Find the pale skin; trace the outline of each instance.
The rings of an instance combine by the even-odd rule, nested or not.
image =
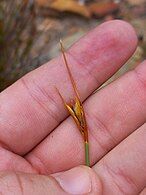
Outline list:
[[[67,52],[67,57],[70,68],[82,100],[86,115],[89,133],[91,169],[80,165],[84,164],[84,149],[82,137],[73,120],[68,114],[56,89],[57,87],[67,102],[73,97],[73,91],[61,56],[51,61],[30,73],[5,90],[0,95],[0,141],[1,145],[0,152],[0,194],[15,194],[80,194],[96,194],[115,195],[120,194],[137,195],[146,187],[146,127],[145,123],[146,119],[146,61],[142,62],[137,68],[104,88],[97,93],[91,94],[96,89],[112,75],[128,60],[135,50],[137,43],[136,35],[132,27],[127,23],[117,20],[104,23],[93,30],[73,45]],[[81,189],[77,189],[77,180],[85,182],[79,185]]]

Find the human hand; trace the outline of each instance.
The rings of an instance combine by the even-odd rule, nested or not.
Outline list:
[[[67,57],[70,67],[79,92],[84,105],[89,131],[90,156],[92,168],[77,165],[84,164],[84,147],[82,137],[72,119],[68,114],[56,90],[57,87],[67,102],[73,96],[72,87],[61,55],[56,59],[51,61],[25,76],[0,94],[0,141],[1,145],[0,152],[0,192],[5,195],[20,194],[42,195],[49,194],[109,194],[107,195],[128,194],[133,195],[138,193],[143,190],[146,185],[146,124],[145,126],[146,114],[146,62],[144,62],[135,69],[96,93],[91,95],[92,92],[96,89],[120,68],[129,58],[136,48],[137,40],[135,33],[130,25],[122,21],[112,21],[102,24],[72,46],[67,53]]]

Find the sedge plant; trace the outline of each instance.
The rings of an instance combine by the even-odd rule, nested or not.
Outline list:
[[[69,67],[65,53],[64,47],[63,46],[62,41],[60,41],[61,49],[61,50],[66,67],[71,83],[74,91],[75,96],[76,97],[69,102],[70,103],[65,102],[64,98],[62,96],[59,91],[58,91],[61,98],[65,106],[69,113],[72,117],[76,124],[82,136],[84,141],[85,153],[85,164],[86,166],[90,166],[89,151],[88,131],[86,119],[84,110],[83,105],[80,99],[79,93],[78,91],[74,80]]]

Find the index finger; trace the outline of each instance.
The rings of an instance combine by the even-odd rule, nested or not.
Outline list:
[[[42,140],[63,120],[68,116],[63,106],[62,102],[55,89],[56,86],[67,101],[69,100],[73,93],[71,84],[68,79],[67,71],[66,70],[61,56],[30,73],[25,76],[0,94],[0,105],[1,109],[0,116],[0,138],[1,142],[17,154],[25,154],[38,144]],[[137,41],[135,33],[132,27],[124,21],[111,21],[103,24],[93,30],[71,47],[67,54],[67,57],[71,70],[82,100],[86,99],[89,95],[122,66],[135,50]]]

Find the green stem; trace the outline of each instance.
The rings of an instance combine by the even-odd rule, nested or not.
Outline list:
[[[87,142],[85,142],[85,165],[90,167],[89,153],[89,143]]]

